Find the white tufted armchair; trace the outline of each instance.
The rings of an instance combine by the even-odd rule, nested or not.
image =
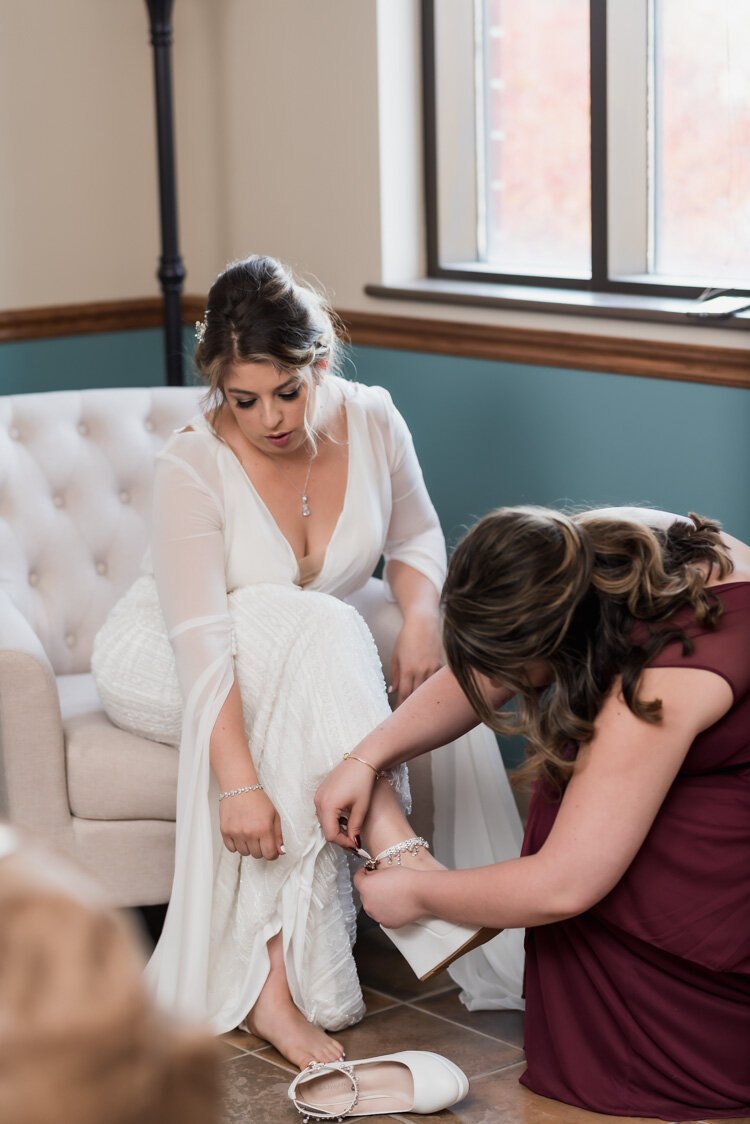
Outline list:
[[[9,818],[67,848],[99,877],[113,905],[146,905],[168,901],[172,880],[177,759],[177,750],[138,738],[112,726],[101,709],[89,668],[93,639],[110,608],[137,575],[147,540],[154,455],[169,435],[198,412],[199,388],[165,388],[70,391],[0,397],[0,799]]]
[[[98,877],[113,906],[148,905],[166,902],[172,888],[178,750],[114,728],[104,713],[89,669],[94,637],[112,606],[137,577],[148,538],[154,455],[170,435],[199,411],[200,388],[160,388],[56,392],[0,397],[0,813],[67,849]],[[413,824],[417,833],[432,836],[432,787],[428,757],[412,762]],[[388,656],[401,622],[396,605],[374,634],[388,675]],[[368,617],[368,586],[349,600]]]

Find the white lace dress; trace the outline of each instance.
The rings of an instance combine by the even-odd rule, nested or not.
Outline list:
[[[364,1009],[351,951],[355,919],[346,854],[325,842],[314,814],[313,795],[324,775],[389,711],[377,649],[360,613],[341,599],[349,596],[363,608],[373,629],[396,612],[384,584],[368,580],[381,554],[413,566],[441,588],[445,565],[445,546],[405,424],[385,391],[328,377],[327,392],[343,395],[348,422],[349,464],[344,506],[318,573],[301,589],[298,560],[235,456],[202,416],[193,420],[193,431],[174,434],[158,457],[154,493],[153,574],[145,573],[114,609],[96,639],[92,666],[102,701],[112,720],[127,729],[180,747],[174,884],[164,929],[147,971],[161,1003],[169,1009],[210,1020],[217,1034],[238,1025],[255,1002],[268,974],[267,941],[281,930],[288,981],[294,1001],[311,1021],[333,1031],[360,1019]],[[520,826],[492,735],[481,729],[434,755],[437,854],[444,860],[474,866],[519,854]],[[209,738],[235,676],[240,690],[248,739],[257,773],[280,815],[287,854],[272,863],[227,852],[219,831],[216,781],[209,767]],[[464,960],[466,999],[476,1003],[475,982],[489,1005],[518,1007],[522,964],[520,939],[506,935]],[[481,813],[488,818],[468,856],[463,842],[472,819]],[[403,768],[395,779],[407,807],[408,784]],[[466,793],[459,809],[452,795],[456,782]]]

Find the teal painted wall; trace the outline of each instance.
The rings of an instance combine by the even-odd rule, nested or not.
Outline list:
[[[428,485],[450,544],[455,543],[466,526],[498,504],[609,504],[639,502],[683,512],[691,508],[719,518],[731,533],[750,541],[750,392],[741,389],[361,347],[352,349],[346,375],[388,387],[411,427]],[[164,383],[162,331],[155,329],[0,344],[0,394],[106,386],[144,386]],[[185,354],[189,356],[195,343],[192,329],[185,329]]]
[[[69,389],[160,385],[165,381],[162,332],[156,329],[106,333],[40,340],[4,343],[0,345],[0,393],[9,394]]]
[[[574,370],[554,369],[358,347],[352,354],[358,380],[387,387],[411,428],[429,489],[451,548],[474,520],[496,506],[522,503],[592,505],[643,503],[677,512],[693,510],[719,518],[731,533],[750,542],[750,393],[746,390]],[[523,758],[523,739],[498,739],[506,768],[516,767]]]
[[[544,505],[643,503],[683,513],[691,509],[719,518],[731,533],[750,542],[750,391],[584,371],[537,367],[362,347],[352,349],[345,373],[366,383],[385,385],[409,423],[427,482],[450,546],[475,519],[499,504],[539,503]],[[0,394],[107,386],[149,386],[165,382],[162,333],[156,329],[0,345]],[[503,739],[502,750],[507,766],[515,765],[522,756],[522,742]],[[195,344],[192,329],[185,329],[185,354],[189,357]]]
[[[510,364],[362,347],[352,352],[358,380],[387,387],[410,426],[428,485],[450,546],[474,520],[495,506],[528,503],[551,505],[604,505],[636,502],[678,512],[693,510],[719,518],[730,533],[750,542],[750,392],[741,389],[601,373]]]

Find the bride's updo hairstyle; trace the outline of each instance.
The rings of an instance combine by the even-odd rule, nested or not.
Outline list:
[[[676,521],[666,530],[650,528],[639,522],[591,511],[571,516],[541,507],[498,508],[474,526],[453,552],[443,593],[444,642],[448,664],[481,719],[499,733],[526,737],[528,760],[518,775],[527,779],[541,773],[560,786],[571,774],[575,752],[570,743],[584,743],[592,737],[595,719],[616,677],[621,674],[624,700],[632,712],[649,723],[661,719],[661,700],[641,700],[637,688],[643,669],[669,641],[679,639],[686,654],[693,646],[683,629],[667,621],[678,608],[690,606],[702,627],[714,627],[721,613],[720,601],[706,586],[706,573],[713,567],[722,579],[733,567],[719,535],[719,524],[690,513],[692,522]],[[485,702],[474,674],[478,673],[517,692],[514,711],[496,712]],[[531,686],[523,669],[542,660],[552,667],[553,683],[544,689]]]
[[[323,363],[329,371],[335,371],[339,358],[338,321],[324,298],[309,286],[296,280],[289,269],[271,257],[254,255],[228,265],[212,285],[204,318],[196,327],[198,342],[194,358],[198,373],[208,384],[207,401],[216,408],[223,402],[223,385],[232,365],[237,362],[267,362],[284,372],[298,372],[310,390],[321,379]],[[305,419],[308,436],[314,441],[316,429],[311,415]],[[312,405],[313,395],[308,395],[308,404]]]

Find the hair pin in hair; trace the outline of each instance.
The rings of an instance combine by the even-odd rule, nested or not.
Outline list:
[[[207,320],[204,318],[203,320],[195,322],[195,333],[196,339],[199,344],[203,342],[207,328]]]

